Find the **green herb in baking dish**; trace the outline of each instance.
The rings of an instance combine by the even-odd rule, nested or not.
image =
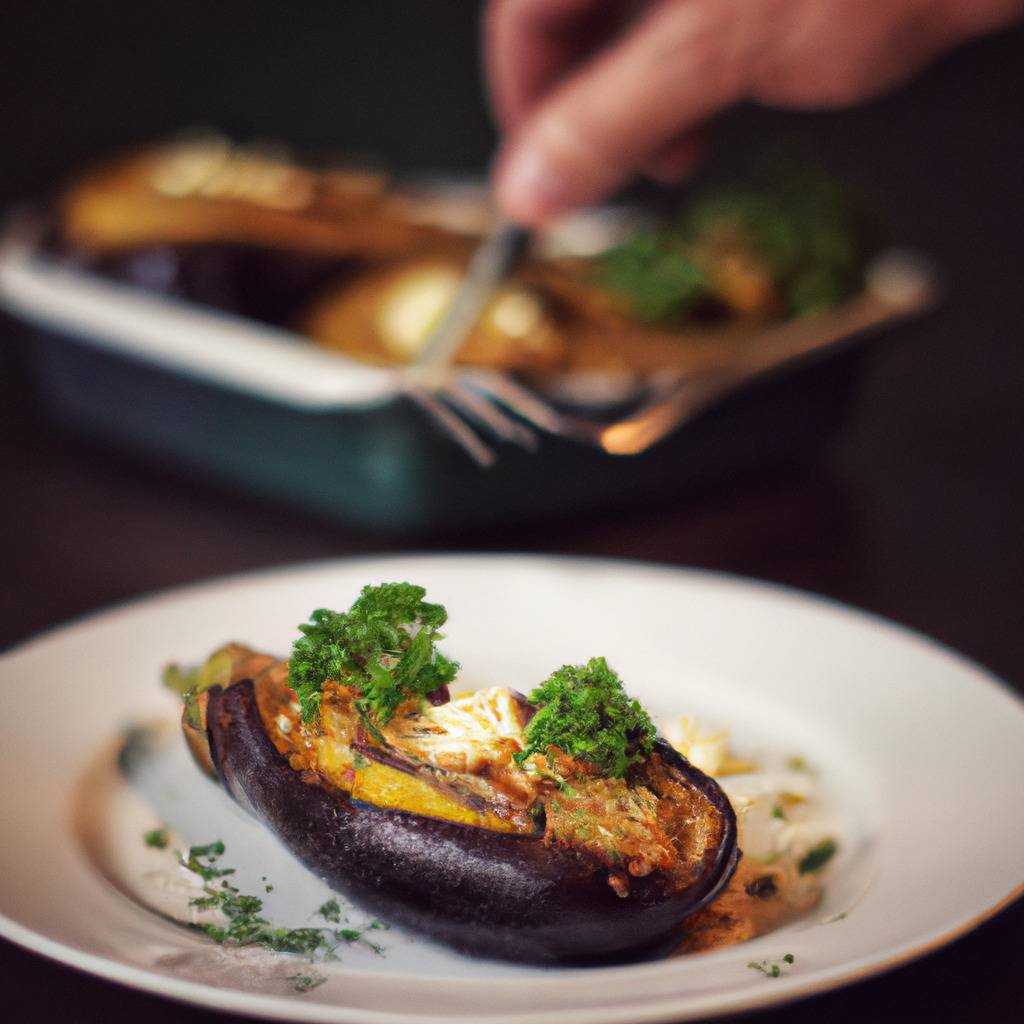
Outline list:
[[[604,253],[597,261],[597,278],[608,291],[621,297],[635,317],[654,324],[677,325],[695,313],[716,312],[732,316],[766,318],[812,314],[833,307],[855,293],[861,285],[866,255],[862,211],[852,192],[818,169],[791,161],[774,162],[739,184],[717,188],[702,194],[673,224],[640,232]]]

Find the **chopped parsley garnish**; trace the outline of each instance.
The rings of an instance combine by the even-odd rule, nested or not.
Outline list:
[[[639,703],[627,696],[617,675],[602,657],[595,657],[584,666],[564,665],[530,694],[529,700],[539,708],[527,727],[525,749],[513,756],[520,765],[535,753],[546,754],[551,746],[571,757],[591,764],[606,778],[622,778],[629,768],[643,760],[652,750],[655,728],[649,716]]]
[[[204,895],[191,900],[190,905],[201,910],[217,910],[227,919],[224,925],[202,922],[189,925],[218,943],[247,946],[258,946],[274,951],[308,955],[330,949],[320,928],[289,929],[273,927],[267,919],[261,916],[263,903],[258,897],[242,894],[222,877],[235,873],[233,868],[216,868],[213,863],[224,853],[225,847],[222,841],[190,848],[188,856],[179,855],[179,863],[209,883],[221,877],[220,888],[208,884],[203,887]]]
[[[334,931],[335,937],[349,944],[359,942],[366,946],[378,955],[383,955],[383,948],[378,944],[371,941],[365,937],[365,931],[374,928],[376,923],[372,923],[365,929],[342,928]]]
[[[164,849],[168,846],[169,838],[168,830],[165,826],[145,832],[143,839],[146,846],[158,849]]]
[[[798,863],[798,870],[800,874],[805,874],[820,871],[830,861],[837,851],[837,846],[833,839],[825,839],[814,846],[804,855]]]
[[[288,977],[288,980],[296,991],[303,992],[308,992],[322,984],[327,980],[324,976],[318,975],[294,974]]]
[[[224,854],[225,850],[225,845],[222,841],[218,840],[209,844],[192,846],[189,850],[189,858],[215,858]]]
[[[198,875],[206,881],[209,881],[236,873],[234,868],[220,868],[215,865],[215,861],[224,853],[225,848],[223,841],[218,841],[206,845],[190,847],[187,856],[179,855],[179,862],[189,870]]]
[[[357,688],[361,695],[355,704],[362,715],[372,724],[385,725],[405,699],[415,695],[425,696],[453,680],[459,666],[436,650],[435,642],[443,637],[438,631],[448,616],[443,606],[424,601],[425,589],[409,583],[388,583],[366,587],[347,613],[317,608],[308,623],[298,626],[303,635],[294,643],[289,666],[289,684],[299,698],[304,721],[316,717],[325,683],[331,679]]]
[[[199,910],[215,910],[224,916],[226,923],[190,922],[189,927],[202,932],[214,941],[223,944],[243,946],[257,946],[273,951],[334,960],[335,945],[330,941],[331,937],[348,942],[361,941],[380,956],[384,954],[381,946],[363,939],[363,931],[387,927],[374,919],[361,930],[347,929],[336,931],[320,927],[288,928],[276,927],[263,915],[263,902],[259,897],[243,894],[222,876],[234,874],[234,869],[216,867],[216,862],[225,852],[225,844],[219,840],[213,843],[191,847],[187,856],[178,853],[179,863],[204,880],[203,895],[191,899],[189,905]],[[333,923],[341,921],[341,906],[332,898],[324,903],[316,912]],[[307,987],[316,987],[324,978]],[[264,886],[268,892],[274,888],[268,884]]]
[[[788,953],[777,960],[763,960],[759,962],[748,962],[747,967],[763,974],[767,977],[774,978],[778,978],[784,974],[781,964],[791,965],[795,963],[795,955]]]
[[[779,805],[775,805],[772,810],[771,815],[774,819],[785,820],[786,816],[783,808]]]
[[[323,904],[317,911],[317,915],[332,923],[339,923],[341,919],[341,909],[339,903],[334,899],[330,899]]]

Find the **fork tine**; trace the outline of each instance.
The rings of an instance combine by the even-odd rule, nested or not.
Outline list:
[[[478,370],[471,371],[467,370],[462,372],[464,379],[475,387],[503,404],[539,429],[557,435],[563,435],[569,432],[564,418],[553,408],[536,395],[510,378],[500,373]]]
[[[477,464],[483,468],[488,468],[494,465],[496,458],[494,451],[484,443],[472,428],[458,415],[442,402],[438,400],[432,392],[421,386],[405,382],[404,392],[423,409],[448,436],[462,447]]]
[[[442,397],[457,407],[461,411],[489,429],[501,440],[515,443],[530,451],[535,451],[538,443],[537,435],[531,428],[507,415],[489,396],[484,396],[459,379],[453,379],[447,383],[441,392]]]

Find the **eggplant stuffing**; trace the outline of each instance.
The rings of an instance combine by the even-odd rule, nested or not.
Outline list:
[[[368,587],[348,612],[316,611],[285,662],[233,643],[191,675],[169,669],[169,679],[184,695],[183,730],[194,757],[243,807],[266,824],[298,859],[336,890],[371,912],[468,953],[534,963],[589,962],[648,954],[680,942],[684,920],[712,900],[730,880],[739,857],[734,812],[722,789],[657,735],[649,718],[601,657],[581,666],[563,666],[527,696],[501,686],[453,698],[448,689],[459,667],[435,648],[446,613],[410,583]]]

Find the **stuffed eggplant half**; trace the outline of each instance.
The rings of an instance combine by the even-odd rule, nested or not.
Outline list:
[[[526,697],[507,688],[491,688],[452,699],[448,691],[459,667],[436,649],[445,609],[425,601],[423,589],[406,583],[368,587],[348,612],[316,611],[286,662],[232,643],[191,674],[169,669],[169,678],[184,694],[183,731],[195,758],[242,806],[265,823],[297,858],[335,889],[373,913],[472,954],[541,963],[590,962],[647,955],[680,939],[686,917],[706,904],[727,884],[739,857],[734,810],[718,785],[657,736],[650,719],[601,657],[581,666],[562,666]]]

